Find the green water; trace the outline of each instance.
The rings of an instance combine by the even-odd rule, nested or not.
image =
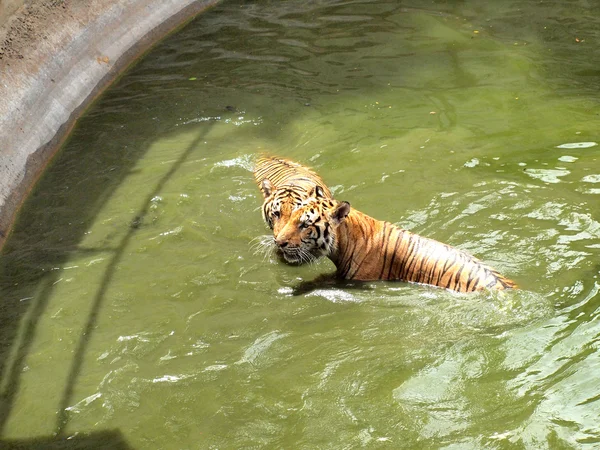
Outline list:
[[[16,443],[46,442],[66,437],[89,448],[182,449],[283,448],[369,448],[530,449],[597,448],[600,444],[600,239],[600,147],[558,148],[564,144],[600,141],[599,17],[596,2],[292,1],[224,2],[160,44],[124,76],[87,112],[28,200],[0,260],[1,439]],[[261,152],[289,157],[316,168],[338,198],[375,217],[470,251],[519,283],[520,291],[466,296],[402,283],[298,287],[335,267],[329,261],[293,268],[254,251],[252,240],[269,233],[260,216],[261,197],[251,175],[252,160]]]

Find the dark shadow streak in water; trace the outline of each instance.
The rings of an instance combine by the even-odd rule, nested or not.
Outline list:
[[[0,320],[2,328],[2,344],[12,341],[6,339],[5,335],[10,335],[19,344],[11,361],[4,355],[5,359],[0,366],[7,375],[2,380],[3,384],[0,396],[0,437],[10,414],[14,397],[18,390],[20,378],[26,357],[33,341],[39,319],[45,310],[50,294],[53,289],[53,282],[46,280],[46,282],[40,293],[34,297],[25,297],[15,305],[9,305],[7,309],[16,309],[5,317],[4,310]],[[18,325],[21,320],[26,321],[22,326],[23,331],[19,340],[17,336]],[[28,304],[29,300],[33,300],[32,304]],[[4,322],[9,322],[6,327]],[[23,317],[20,321],[16,319]],[[56,276],[50,279],[55,280]]]
[[[56,283],[60,280],[63,265],[76,253],[85,254],[106,251],[114,252],[113,266],[104,278],[105,283],[115,270],[114,264],[121,257],[124,247],[103,246],[87,249],[78,248],[79,243],[92,224],[98,213],[125,179],[130,170],[148,150],[150,142],[136,146],[126,152],[104,152],[104,147],[100,145],[93,151],[66,144],[27,199],[11,235],[0,256],[0,438],[3,434],[19,389],[24,366],[36,336],[38,325],[46,310]],[[74,383],[81,368],[82,358],[94,326],[106,287],[104,286],[94,300],[86,325],[75,354],[78,360],[74,361],[69,373],[68,383]],[[65,183],[62,163],[66,158],[76,163],[75,176]],[[71,398],[73,386],[67,385],[62,396],[61,407],[66,407]],[[86,133],[90,117],[83,119],[79,129],[73,133]],[[133,217],[129,227],[129,234],[133,233],[141,218]],[[186,158],[208,129],[191,144],[182,158]],[[58,213],[48,214],[45,208],[49,204],[59,208]],[[62,431],[65,412],[59,414],[58,429]],[[184,160],[175,163],[167,176],[171,176]],[[84,185],[85,192],[68,187]],[[141,213],[147,211],[147,202]],[[164,184],[165,178],[156,189]],[[115,168],[108,171],[107,167]]]
[[[105,201],[121,182],[105,184],[102,189],[84,195],[78,194],[76,199],[63,200],[70,205],[65,214],[37,217],[38,208],[30,208],[45,201],[44,195],[56,189],[56,175],[51,171],[38,185],[27,201],[29,205],[23,210],[11,237],[0,256],[0,372],[2,376],[0,398],[0,437],[3,432],[10,415],[19,387],[24,365],[36,335],[38,324],[46,309],[55,285],[63,271],[58,270],[73,253],[89,251],[78,249],[77,245],[90,225],[90,221],[102,208]],[[141,149],[134,157],[120,167],[124,170],[145,153],[145,149]],[[97,167],[84,157],[81,160],[81,165],[92,172]],[[120,172],[112,172],[116,180],[124,180]],[[70,233],[54,232],[68,227]],[[95,248],[91,252],[108,250]]]
[[[81,433],[67,438],[63,437],[43,437],[20,439],[0,440],[0,448],[4,450],[85,450],[89,449],[102,450],[133,450],[133,448],[126,440],[120,431],[116,430],[112,431],[105,431],[90,433]]]
[[[131,227],[116,249],[100,283],[100,287],[95,297],[85,326],[81,334],[69,373],[59,407],[56,423],[56,430],[57,436],[62,436],[69,419],[67,409],[72,399],[73,390],[80,372],[87,347],[96,324],[97,318],[108,288],[127,247],[138,227]],[[147,196],[139,211],[135,215],[135,220],[140,221],[147,215],[152,204],[152,199],[160,193],[164,186],[175,174],[196,148],[199,143],[203,141],[211,126],[206,129],[193,140],[188,147],[173,164],[169,170],[159,181],[154,188]]]

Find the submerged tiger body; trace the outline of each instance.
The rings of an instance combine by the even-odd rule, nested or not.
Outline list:
[[[320,177],[311,169],[292,161],[277,157],[261,157],[255,162],[254,177],[264,197],[262,209],[263,217],[268,226],[272,229],[275,235],[286,225],[293,211],[298,208],[309,198],[315,196],[317,190],[320,197],[331,198],[331,192]]]
[[[350,207],[349,203],[322,197],[314,196],[305,200],[301,206],[293,211],[288,221],[275,236],[275,242],[286,261],[294,263],[315,259],[322,256],[328,256],[337,267],[337,276],[352,280],[400,280],[435,286],[459,292],[469,292],[487,289],[507,289],[516,287],[515,283],[467,253],[447,245],[400,228],[388,222],[377,220]]]

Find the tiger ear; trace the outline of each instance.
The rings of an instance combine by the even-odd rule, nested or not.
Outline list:
[[[350,212],[351,208],[350,202],[342,201],[336,206],[331,216],[332,221],[337,225],[341,224],[346,218]]]
[[[320,198],[325,198],[325,193],[323,188],[319,185],[315,185],[309,192],[309,197]]]
[[[261,184],[261,190],[265,199],[269,197],[272,193],[273,187],[271,183],[268,179],[264,179]]]

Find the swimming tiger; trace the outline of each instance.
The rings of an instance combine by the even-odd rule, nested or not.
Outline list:
[[[516,284],[466,252],[400,228],[388,222],[377,220],[351,207],[349,203],[319,196],[317,191],[315,196],[304,201],[301,207],[293,211],[289,221],[275,236],[275,243],[286,261],[296,263],[326,256],[336,265],[338,277],[351,280],[400,280],[435,286],[459,292],[470,292],[485,289],[502,289],[516,288]]]
[[[313,170],[293,161],[277,157],[262,157],[257,160],[254,170],[254,177],[264,197],[262,209],[263,217],[268,226],[277,234],[288,221],[293,210],[301,206],[303,201],[315,195],[317,190],[320,197],[331,198],[331,192],[319,176]]]

